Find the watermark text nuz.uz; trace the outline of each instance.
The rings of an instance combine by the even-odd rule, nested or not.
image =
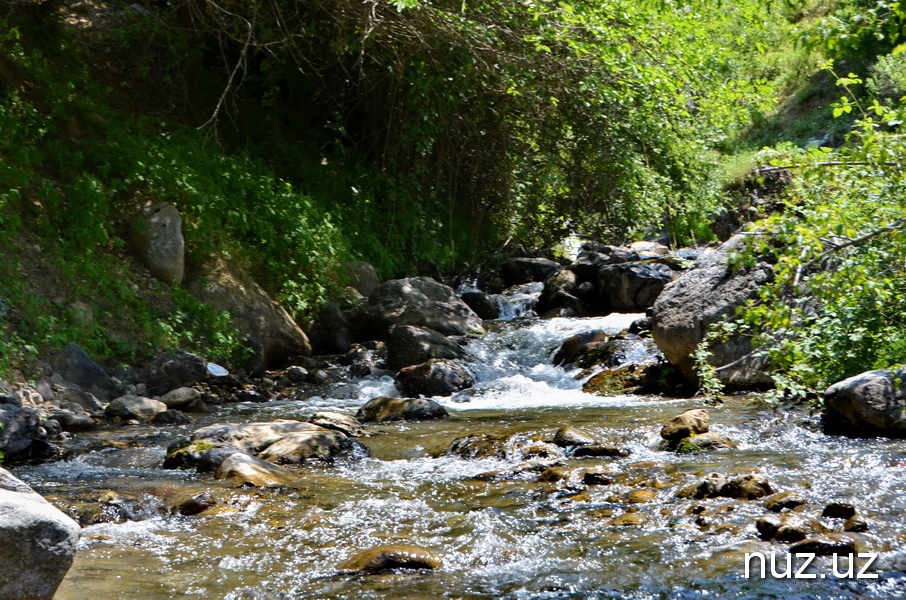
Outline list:
[[[834,554],[831,558],[831,568],[829,573],[819,573],[812,571],[807,571],[817,556],[813,553],[781,553],[779,557],[776,553],[753,552],[745,554],[745,578],[756,577],[764,578],[817,579],[831,577],[842,579],[877,579],[879,574],[866,572],[878,557],[878,553]]]

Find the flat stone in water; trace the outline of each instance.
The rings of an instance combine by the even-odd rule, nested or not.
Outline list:
[[[442,567],[442,562],[439,556],[432,552],[420,547],[407,545],[383,545],[361,551],[344,562],[340,567],[341,571],[372,573],[378,573],[401,569],[436,569]]]

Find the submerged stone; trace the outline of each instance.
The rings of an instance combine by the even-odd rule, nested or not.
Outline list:
[[[442,567],[442,559],[433,552],[417,546],[405,545],[383,545],[361,551],[345,561],[340,567],[341,571],[372,573],[378,573],[397,570],[432,570]]]

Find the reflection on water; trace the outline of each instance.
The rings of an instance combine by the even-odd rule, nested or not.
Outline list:
[[[235,489],[198,474],[159,469],[168,441],[191,430],[117,429],[82,435],[79,459],[16,471],[50,498],[66,499],[89,487],[142,499],[155,507],[149,520],[86,526],[74,566],[57,595],[57,600],[190,598],[244,600],[313,598],[512,599],[897,598],[906,597],[906,441],[853,440],[823,436],[806,411],[774,413],[740,397],[711,409],[712,428],[740,443],[736,450],[693,456],[654,451],[661,424],[697,401],[627,396],[606,399],[581,393],[577,373],[550,366],[550,354],[561,340],[578,331],[625,327],[634,317],[617,316],[606,319],[554,320],[526,325],[506,324],[470,344],[479,384],[471,395],[444,401],[452,417],[444,421],[380,425],[364,441],[374,456],[324,467],[303,467],[301,483],[288,489]],[[759,541],[753,523],[766,513],[760,501],[678,499],[675,493],[714,470],[728,473],[761,470],[777,490],[797,490],[808,498],[807,515],[819,514],[825,503],[836,499],[853,503],[872,525],[864,539],[872,550],[882,552],[875,580],[809,579],[743,579],[745,552],[784,552],[787,546]],[[475,480],[473,476],[516,464],[496,458],[464,460],[444,454],[453,439],[475,433],[518,439],[548,438],[562,425],[571,425],[633,452],[628,458],[570,459],[571,469],[607,466],[615,474],[612,485],[584,486],[575,479],[555,482]],[[356,576],[336,573],[338,565],[359,549],[386,543],[414,544],[437,552],[444,561],[440,571],[415,575]],[[392,392],[392,380],[366,379],[342,398],[320,397],[305,401],[223,407],[200,423],[304,417],[325,406],[351,412],[371,396]],[[209,490],[219,505],[199,516],[185,517],[164,510],[169,496]],[[644,526],[615,527],[610,520],[629,511],[642,514]],[[632,490],[651,490],[649,502],[628,503]],[[827,559],[819,559],[816,573],[831,573]]]

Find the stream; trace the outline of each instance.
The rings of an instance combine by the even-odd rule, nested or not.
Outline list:
[[[906,598],[906,440],[852,439],[822,435],[817,417],[804,408],[773,411],[749,396],[730,397],[710,408],[711,428],[739,443],[737,449],[686,455],[657,451],[661,425],[683,410],[702,406],[700,400],[639,396],[603,397],[582,392],[578,369],[555,367],[550,355],[570,335],[599,328],[617,334],[640,315],[577,319],[531,320],[517,307],[468,345],[478,382],[474,389],[440,401],[450,413],[450,419],[370,425],[371,437],[360,438],[373,455],[322,466],[302,466],[298,483],[279,489],[235,488],[206,474],[161,469],[168,444],[206,424],[304,418],[325,409],[352,414],[370,398],[396,392],[389,375],[353,379],[295,400],[217,405],[188,426],[164,428],[145,426],[103,428],[70,441],[73,459],[13,471],[65,511],[89,495],[108,494],[111,508],[122,498],[131,499],[125,521],[85,526],[74,564],[57,593],[56,600],[108,600],[219,599],[232,600],[344,599],[677,599],[893,599]],[[851,502],[871,525],[864,537],[868,548],[880,556],[866,572],[876,578],[835,577],[828,556],[815,560],[812,579],[744,577],[746,552],[787,554],[788,544],[760,541],[753,523],[767,513],[762,501],[678,499],[676,493],[714,471],[728,474],[757,471],[767,476],[776,491],[799,491],[809,500],[802,512],[816,518],[829,501]],[[568,459],[570,468],[605,467],[614,473],[612,485],[585,486],[574,481],[481,481],[474,476],[524,463],[519,443],[549,437],[565,424],[632,451],[628,457]],[[358,575],[338,572],[338,565],[358,551],[375,545],[400,543],[423,547],[441,556],[442,568],[413,574]],[[445,454],[452,440],[479,432],[510,439],[507,457],[468,460]],[[167,499],[206,492],[217,504],[194,517],[170,513]],[[642,526],[615,526],[610,520],[629,512],[641,513]],[[627,495],[634,490],[651,490],[649,501],[630,503]],[[839,531],[843,521],[823,517],[822,523]]]

